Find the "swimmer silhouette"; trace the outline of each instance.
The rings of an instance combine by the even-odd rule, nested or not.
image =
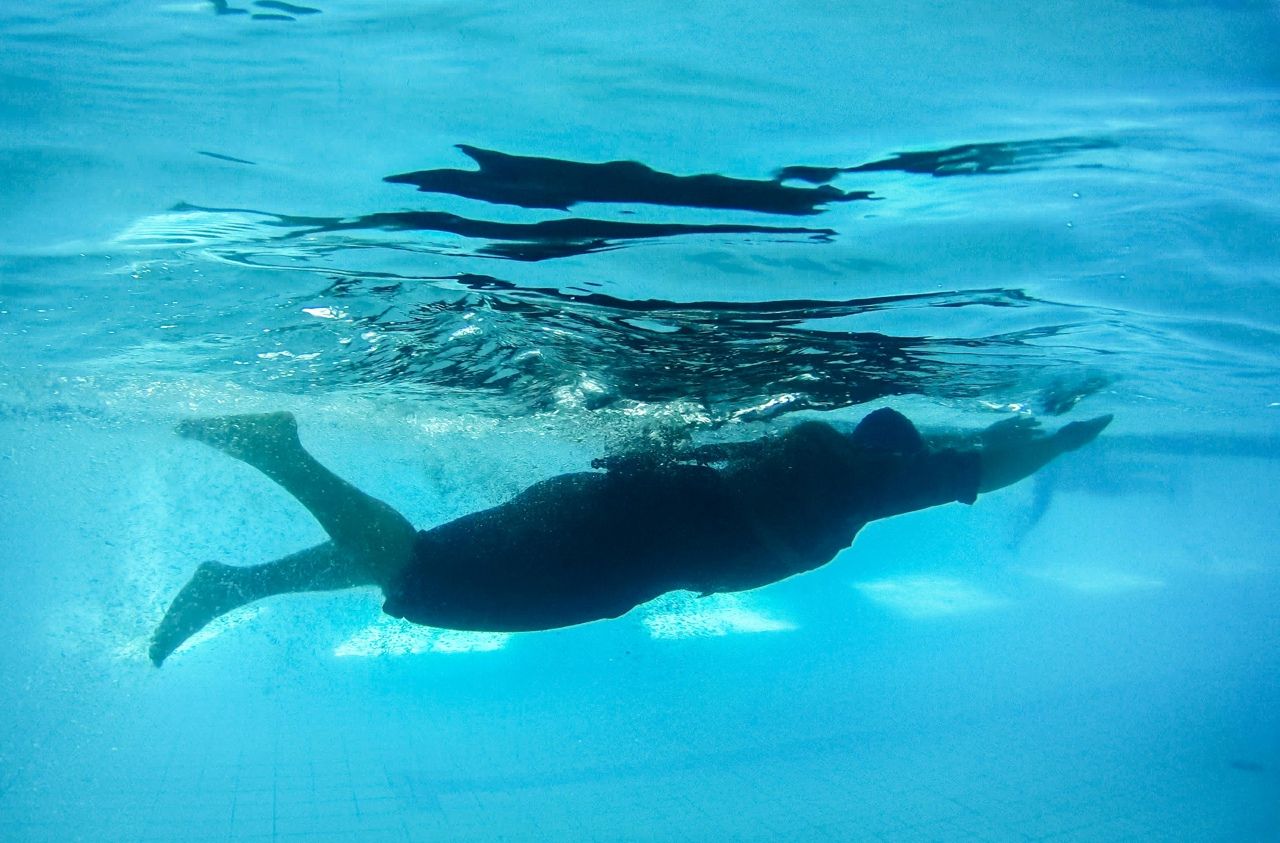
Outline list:
[[[973,435],[945,434],[925,439],[905,417],[889,408],[872,412],[848,435],[822,422],[804,422],[779,435],[748,442],[695,448],[674,459],[629,456],[595,461],[606,470],[561,475],[535,484],[506,503],[419,532],[391,506],[356,489],[320,464],[301,446],[294,417],[285,412],[183,421],[176,431],[253,466],[293,495],[318,521],[331,540],[263,565],[238,567],[205,561],[176,596],[152,637],[149,653],[157,667],[192,634],[229,610],[272,595],[377,585],[385,595],[384,612],[424,625],[475,631],[533,631],[617,617],[667,591],[686,589],[705,594],[753,589],[822,566],[848,545],[866,522],[954,501],[972,503],[976,496],[1026,478],[1056,457],[1091,441],[1112,421],[1109,415],[1066,425],[1046,436],[1030,420],[1013,417]]]

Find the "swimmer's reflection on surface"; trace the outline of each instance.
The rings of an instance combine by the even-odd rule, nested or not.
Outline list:
[[[176,432],[252,465],[293,495],[319,522],[331,540],[263,565],[238,567],[205,561],[179,592],[152,637],[149,653],[157,667],[182,643],[216,617],[253,601],[278,594],[379,586],[385,595],[384,612],[418,623],[451,629],[501,632],[545,630],[619,616],[665,592],[684,589],[709,594],[757,588],[827,564],[870,521],[955,501],[973,503],[977,496],[1029,476],[1060,455],[1089,443],[1112,421],[1109,415],[1066,425],[1047,435],[1025,418],[1005,419],[975,434],[924,436],[899,412],[882,408],[865,417],[850,435],[821,422],[804,422],[779,435],[746,442],[696,448],[670,458],[635,456],[597,460],[598,471],[564,474],[535,484],[506,503],[418,532],[397,510],[353,487],[320,464],[301,446],[294,417],[289,412],[196,419],[180,422]]]

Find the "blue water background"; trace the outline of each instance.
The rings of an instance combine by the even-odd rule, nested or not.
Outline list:
[[[1280,837],[1280,569],[1275,528],[1280,308],[1280,23],[1273,3],[330,3],[291,21],[215,13],[214,3],[9,3],[0,11],[0,833],[6,840],[1274,840]],[[286,495],[241,465],[175,438],[173,423],[195,413],[291,409],[307,445],[343,475],[426,526],[504,500],[534,480],[583,467],[654,422],[720,421],[794,392],[797,384],[763,378],[716,403],[689,389],[636,402],[619,361],[649,349],[655,373],[694,352],[639,340],[664,325],[553,306],[552,317],[526,319],[459,285],[457,276],[483,272],[520,288],[605,294],[624,302],[848,301],[927,296],[824,312],[798,328],[852,343],[849,333],[949,339],[920,353],[936,366],[865,405],[847,395],[824,417],[854,421],[871,407],[892,404],[924,424],[978,426],[1019,411],[1045,414],[1046,424],[1113,411],[1108,440],[1065,460],[1038,482],[873,526],[823,570],[747,595],[698,602],[680,594],[614,622],[507,638],[453,636],[387,624],[374,592],[305,596],[263,602],[156,670],[144,659],[146,637],[175,590],[203,558],[253,564],[319,541],[321,532]],[[326,232],[282,240],[263,215],[347,218],[419,207],[514,223],[564,215],[412,192],[387,174],[470,165],[454,145],[589,162],[633,159],[669,173],[765,178],[786,164],[849,166],[907,150],[1062,137],[1106,138],[1110,144],[1018,172],[939,178],[901,172],[850,174],[835,182],[880,200],[834,205],[814,218],[782,219],[749,211],[592,206],[574,214],[625,220],[828,226],[839,233],[824,243],[802,237],[710,235],[623,244],[619,249],[530,263],[479,254],[475,242],[439,232]],[[432,376],[396,364],[404,347],[470,343],[463,366]],[[517,381],[484,383],[504,349],[543,348],[550,363]],[[1065,387],[1084,396],[1063,420],[1045,413],[1044,396]],[[721,426],[707,435],[759,434],[768,423]],[[731,354],[708,384],[740,376]]]

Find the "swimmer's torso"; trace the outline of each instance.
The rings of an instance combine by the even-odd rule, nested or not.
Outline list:
[[[385,612],[425,625],[471,630],[516,631],[547,629],[618,616],[666,591],[729,592],[759,587],[823,565],[851,543],[858,530],[869,520],[952,500],[973,501],[977,480],[976,456],[948,451],[901,454],[868,447],[822,423],[806,423],[765,442],[755,455],[720,470],[701,465],[673,464],[559,476],[530,487],[511,501],[419,533],[413,561],[385,588]]]
[[[671,465],[632,471],[569,474],[539,483],[503,505],[463,517],[419,534],[413,562],[387,590],[386,612],[426,625],[478,630],[515,631],[552,628],[617,616],[667,591],[683,588],[701,592],[731,591],[763,585],[825,562],[830,556],[806,564],[786,541],[762,529],[760,513],[740,494],[732,476],[705,466]]]

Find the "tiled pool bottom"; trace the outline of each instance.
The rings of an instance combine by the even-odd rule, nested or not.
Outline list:
[[[4,840],[185,841],[353,840],[370,841],[704,841],[727,840],[1055,841],[1266,840],[1280,825],[1280,775],[1273,766],[1183,743],[1175,732],[1158,742],[1137,743],[1122,735],[1130,729],[1080,718],[1077,730],[1048,729],[1039,713],[1003,714],[998,723],[962,724],[941,735],[886,739],[849,733],[760,747],[633,762],[626,758],[575,766],[571,747],[555,770],[449,776],[424,738],[403,734],[395,757],[382,757],[387,744],[375,738],[390,721],[357,731],[282,727],[274,743],[235,750],[200,743],[199,733],[172,744],[83,748],[100,756],[45,767],[3,798],[0,835]],[[312,760],[299,762],[304,740]]]
[[[131,509],[102,462],[76,460],[105,476],[60,470],[52,457],[71,448],[16,448],[0,474],[48,480],[28,488],[0,482],[0,528],[11,563],[0,629],[0,841],[540,841],[893,840],[1268,841],[1280,840],[1280,615],[1274,553],[1274,465],[1231,461],[1162,498],[1064,494],[1015,551],[1000,542],[1029,493],[887,521],[860,537],[851,558],[762,592],[760,611],[793,622],[795,629],[686,639],[655,637],[639,618],[517,638],[490,652],[338,658],[334,649],[377,615],[368,595],[319,595],[271,601],[260,616],[157,671],[139,658],[117,660],[112,624],[149,601],[111,587],[134,570],[160,567],[172,547],[200,560],[217,538],[229,559],[255,559],[306,540],[230,480],[216,491],[235,517],[189,549],[210,528],[162,485]],[[179,534],[149,548],[134,538],[159,532],[155,501],[171,503]],[[232,553],[237,537],[255,547]]]

